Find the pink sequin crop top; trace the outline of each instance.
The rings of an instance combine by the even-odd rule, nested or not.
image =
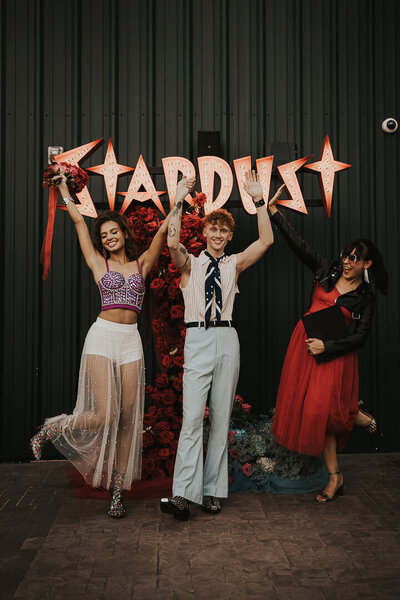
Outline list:
[[[139,263],[137,260],[138,273],[133,273],[126,279],[121,273],[114,271],[110,271],[107,259],[106,260],[107,271],[103,276],[98,283],[101,299],[101,310],[108,310],[116,308],[128,309],[140,313],[143,302],[145,290],[145,284],[141,272]]]

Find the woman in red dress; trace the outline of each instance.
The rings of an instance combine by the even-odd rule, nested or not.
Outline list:
[[[271,220],[280,230],[297,256],[314,272],[314,289],[309,314],[337,304],[340,308],[346,323],[350,327],[348,336],[333,341],[308,338],[302,320],[299,321],[292,335],[283,366],[272,431],[276,441],[290,450],[306,455],[323,456],[330,478],[325,490],[316,496],[317,502],[329,502],[338,494],[343,495],[343,478],[337,459],[337,451],[342,449],[355,423],[373,432],[377,427],[372,416],[360,410],[358,402],[358,370],[357,349],[365,343],[369,333],[375,307],[375,288],[386,294],[388,278],[380,253],[370,240],[359,239],[349,244],[341,254],[341,261],[329,261],[318,254],[302,239],[276,207],[276,199],[270,202]],[[320,363],[315,359],[318,354]]]

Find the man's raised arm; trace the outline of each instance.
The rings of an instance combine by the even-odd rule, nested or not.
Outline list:
[[[184,177],[179,182],[177,187],[175,199],[169,222],[168,229],[167,242],[171,255],[173,261],[177,268],[182,272],[190,273],[190,257],[185,247],[180,242],[181,223],[182,211],[184,200],[188,193],[192,191],[195,183],[195,178],[188,179]]]
[[[248,171],[246,174],[246,181],[244,186],[246,191],[252,198],[257,210],[257,215],[259,238],[242,252],[237,255],[237,271],[242,272],[259,260],[273,243],[274,239],[273,232],[267,208],[263,199],[262,188],[257,173]],[[279,197],[285,185],[281,185],[274,197]]]

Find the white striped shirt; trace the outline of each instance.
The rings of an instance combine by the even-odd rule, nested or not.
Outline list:
[[[205,280],[207,268],[210,261],[203,250],[198,258],[190,254],[191,264],[191,270],[189,280],[185,287],[180,286],[182,291],[185,307],[184,319],[186,323],[205,320]],[[226,256],[219,262],[219,267],[221,275],[222,297],[222,305],[221,320],[231,320],[235,295],[239,291],[236,282],[236,268],[237,262],[236,255]],[[214,294],[211,315],[211,320],[216,320],[215,307],[215,292]]]

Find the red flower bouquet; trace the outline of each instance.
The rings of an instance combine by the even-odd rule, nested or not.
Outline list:
[[[71,165],[65,162],[51,164],[44,172],[43,179],[43,187],[55,187],[59,184],[58,177],[60,175],[65,175],[68,188],[71,194],[77,194],[87,185],[89,177],[85,171],[78,166]]]

